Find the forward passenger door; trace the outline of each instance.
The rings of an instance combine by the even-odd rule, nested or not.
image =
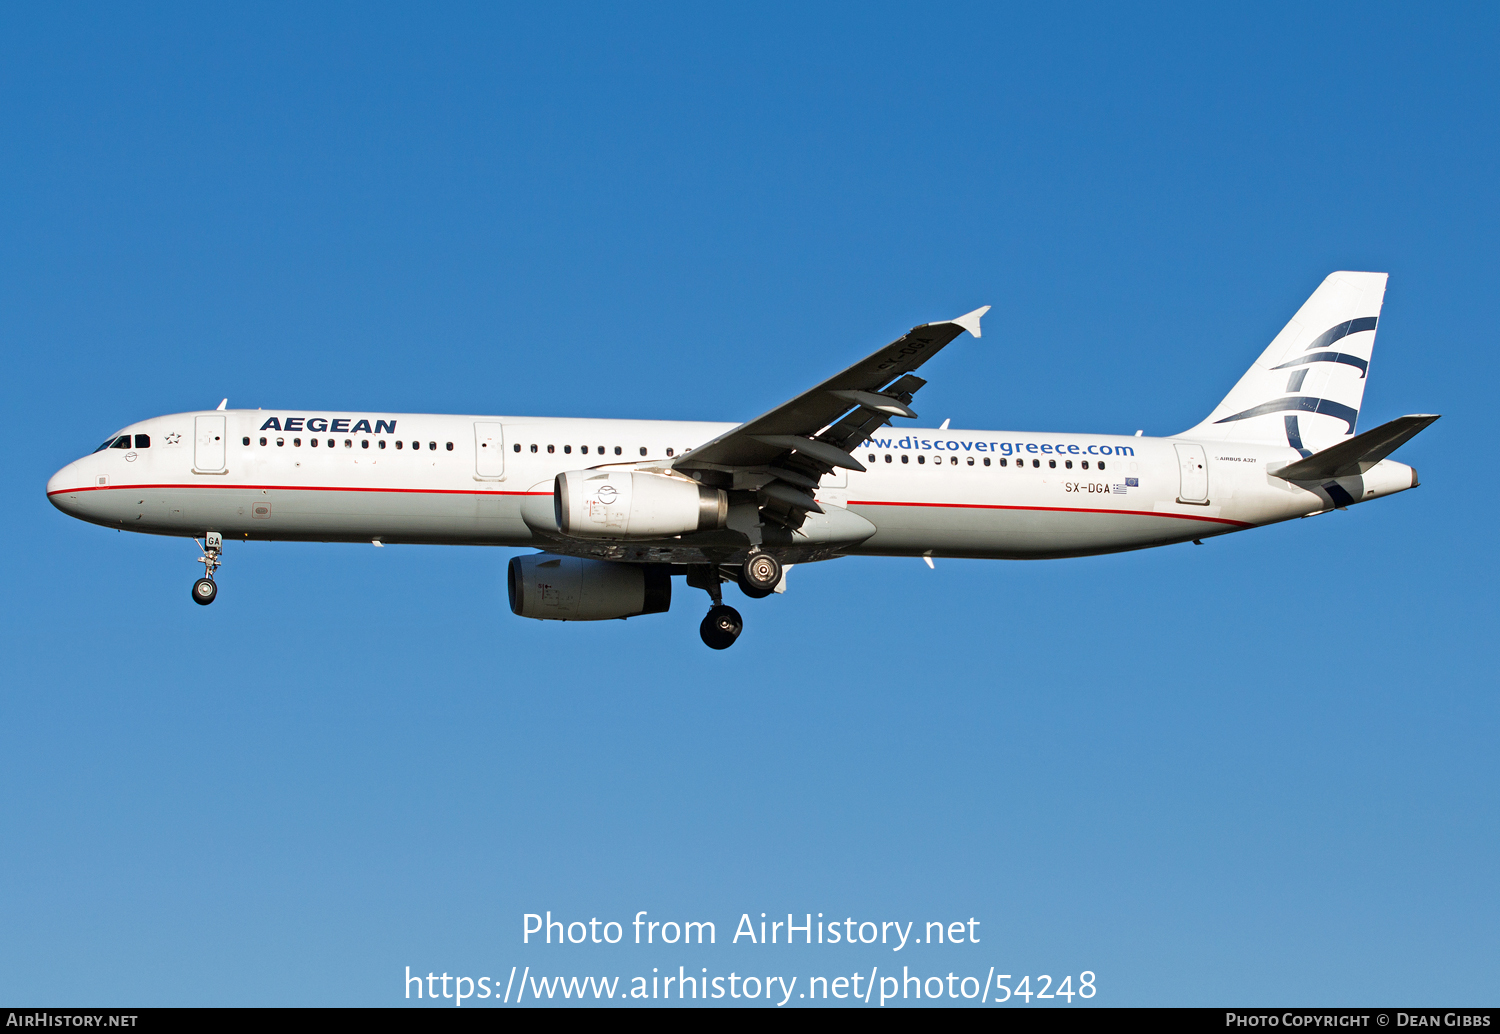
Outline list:
[[[198,473],[224,473],[226,469],[226,417],[221,415],[195,417],[194,459],[193,470]]]

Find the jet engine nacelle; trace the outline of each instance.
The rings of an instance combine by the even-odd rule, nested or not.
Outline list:
[[[640,472],[616,471],[569,471],[556,476],[554,491],[554,507],[558,528],[567,536],[594,539],[651,539],[725,528],[728,515],[728,493],[679,478]]]
[[[510,607],[515,615],[538,619],[582,621],[616,619],[668,611],[671,597],[671,580],[668,566],[621,563],[540,553],[515,557],[509,562],[507,578]]]

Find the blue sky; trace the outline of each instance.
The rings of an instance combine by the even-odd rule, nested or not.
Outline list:
[[[916,5],[500,9],[494,6],[15,6],[0,14],[0,383],[10,447],[0,631],[0,999],[37,1004],[399,1004],[404,969],[504,977],[515,964],[563,975],[650,973],[652,967],[834,975],[901,964],[928,973],[1098,974],[1098,1004],[1495,1004],[1500,931],[1493,481],[1485,457],[1497,369],[1487,308],[1496,282],[1496,12],[1487,8]],[[1422,489],[1349,511],[1189,546],[1084,560],[1024,563],[845,560],[794,571],[786,596],[743,606],[748,631],[723,655],[699,645],[700,594],[680,590],[668,616],[559,627],[513,618],[504,600],[504,550],[231,544],[213,608],[192,606],[193,545],[111,532],[65,518],[43,496],[47,476],[128,421],[230,401],[231,406],[737,420],[757,414],[917,324],[992,304],[981,342],[964,337],[923,370],[922,416],[970,427],[1169,435],[1199,421],[1327,273],[1340,268],[1391,273],[1363,426],[1413,411],[1445,415],[1399,455],[1422,472]],[[742,912],[904,921],[980,919],[981,943],[906,949],[725,945]],[[627,920],[644,908],[654,918],[715,920],[722,942],[711,949],[521,945],[522,914]]]

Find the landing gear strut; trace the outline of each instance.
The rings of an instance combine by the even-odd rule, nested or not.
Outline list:
[[[716,650],[722,650],[732,646],[743,630],[743,621],[739,613],[733,608],[723,604],[720,574],[718,565],[700,565],[688,569],[688,585],[706,590],[712,600],[712,606],[700,626],[700,635],[705,645]]]
[[[222,565],[222,535],[217,532],[207,532],[202,546],[203,554],[199,559],[205,566],[205,576],[197,580],[192,586],[191,595],[195,603],[206,606],[215,600],[217,592],[214,574],[218,566]]]

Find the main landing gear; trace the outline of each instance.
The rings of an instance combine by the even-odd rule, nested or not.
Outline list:
[[[688,585],[706,590],[711,598],[712,606],[700,626],[700,636],[710,649],[723,650],[733,645],[743,630],[743,620],[737,610],[722,603],[722,580],[733,578],[748,598],[759,599],[771,595],[783,577],[783,567],[775,557],[767,553],[758,552],[752,554],[738,570],[712,565],[702,565],[689,569]]]
[[[745,562],[738,572],[737,580],[742,591],[749,597],[755,599],[765,598],[773,593],[782,576],[782,566],[775,557],[767,553],[754,553]]]
[[[222,535],[217,532],[208,532],[201,547],[204,553],[199,559],[205,566],[205,576],[194,582],[191,592],[192,598],[195,603],[206,606],[216,600],[217,590],[213,575],[222,562]]]
[[[743,630],[743,621],[737,610],[721,603],[715,603],[710,609],[700,626],[700,634],[705,644],[714,650],[723,650],[733,645]]]

